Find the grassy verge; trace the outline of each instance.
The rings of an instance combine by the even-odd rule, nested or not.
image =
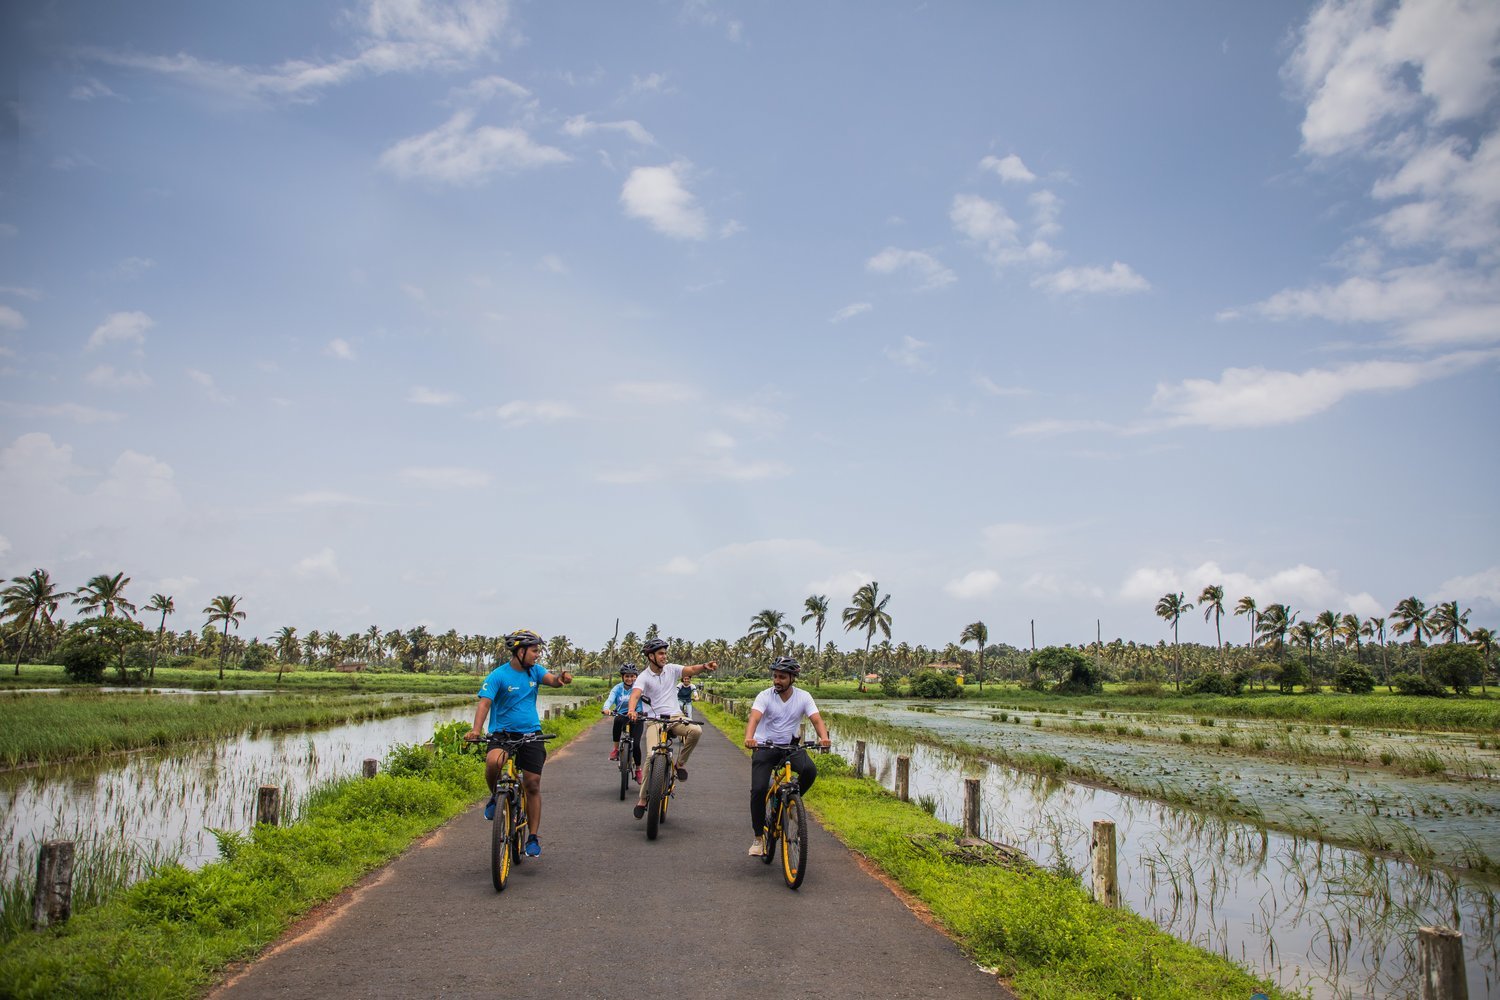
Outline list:
[[[8,767],[80,757],[103,752],[141,748],[237,734],[332,725],[390,717],[471,702],[472,691],[467,696],[441,695],[381,699],[365,694],[322,695],[290,694],[203,699],[143,694],[114,695],[85,689],[64,694],[15,695],[0,698],[0,766]]]
[[[174,865],[97,906],[78,913],[60,928],[25,933],[0,945],[0,996],[21,998],[134,997],[172,998],[196,996],[210,986],[227,962],[249,958],[276,939],[298,917],[401,853],[411,843],[471,806],[485,792],[482,763],[475,754],[397,746],[387,758],[382,774],[371,780],[351,779],[319,789],[304,806],[301,821],[283,828],[259,827],[249,834],[225,833],[220,840],[222,860],[193,872]],[[597,706],[589,703],[543,725],[560,736],[550,746],[559,747],[599,720]]]
[[[1008,862],[958,845],[956,828],[932,817],[916,804],[901,802],[871,779],[854,779],[843,762],[832,756],[819,759],[819,777],[807,803],[818,820],[845,844],[871,861],[930,909],[951,936],[978,963],[997,969],[1017,996],[1031,1000],[1095,1000],[1101,998],[1138,998],[1142,1000],[1242,1000],[1258,990],[1276,998],[1289,996],[1231,962],[1173,938],[1137,915],[1096,905],[1075,881],[1021,862]],[[738,741],[744,722],[713,706],[701,706],[709,721]]]

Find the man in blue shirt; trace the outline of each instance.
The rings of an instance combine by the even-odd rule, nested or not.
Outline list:
[[[540,732],[541,724],[537,706],[538,684],[559,687],[572,683],[572,674],[566,670],[556,675],[538,662],[544,650],[543,639],[533,631],[522,629],[505,636],[504,641],[510,656],[509,662],[499,665],[487,675],[478,692],[478,703],[469,739],[480,739],[493,732],[523,734]],[[525,796],[530,829],[525,851],[531,858],[541,857],[539,831],[541,823],[541,775],[547,752],[541,742],[526,743],[516,751],[516,760]],[[493,796],[485,811],[487,819],[493,819],[494,802],[493,795],[504,764],[504,751],[494,748],[489,751],[486,760],[486,778]]]

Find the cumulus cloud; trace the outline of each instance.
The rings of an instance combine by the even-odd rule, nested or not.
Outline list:
[[[695,197],[686,187],[684,181],[689,168],[686,163],[680,161],[664,166],[640,167],[633,170],[622,187],[620,201],[628,217],[644,220],[659,233],[677,239],[703,240],[707,237],[709,229],[708,219]]]
[[[975,375],[972,382],[988,395],[1000,397],[1032,395],[1034,391],[1026,387],[1008,386],[1001,386],[985,375]]]
[[[1457,600],[1461,601],[1474,600],[1500,606],[1500,567],[1491,567],[1470,575],[1454,577],[1444,581],[1437,589],[1437,593],[1432,596],[1435,601]]]
[[[564,151],[537,143],[521,128],[473,125],[475,113],[466,109],[455,113],[447,122],[428,132],[402,140],[385,151],[379,159],[380,166],[403,179],[423,179],[455,185],[477,184],[498,173],[512,173],[567,162],[572,158]]]
[[[111,313],[101,325],[95,328],[87,343],[87,349],[92,350],[113,343],[132,343],[138,345],[144,345],[146,331],[155,326],[154,320],[143,312],[132,311]]]
[[[1036,180],[1035,174],[1027,168],[1019,156],[1012,153],[1002,158],[998,158],[992,155],[986,156],[981,160],[981,168],[991,171],[998,175],[1004,182],[1029,183]]]
[[[513,400],[499,406],[479,411],[478,416],[498,419],[505,427],[518,427],[533,423],[548,423],[577,417],[579,413],[572,407],[563,403],[548,401],[531,401]]]
[[[1211,560],[1194,567],[1142,567],[1132,572],[1120,586],[1119,597],[1133,603],[1154,601],[1167,593],[1184,593],[1193,602],[1206,585],[1224,586],[1227,613],[1240,596],[1252,596],[1262,608],[1269,603],[1284,603],[1304,612],[1304,617],[1322,610],[1351,611],[1361,616],[1383,615],[1382,605],[1366,592],[1352,593],[1339,585],[1335,574],[1302,564],[1258,576],[1241,571],[1227,571]]]
[[[906,250],[894,247],[887,247],[866,261],[866,269],[873,273],[882,274],[908,273],[912,276],[919,290],[931,290],[947,286],[957,280],[956,275],[930,254],[917,250]]]
[[[414,486],[438,490],[465,490],[488,486],[494,477],[481,470],[465,467],[443,466],[441,467],[408,467],[400,470],[399,477],[402,481]]]
[[[351,343],[343,338],[334,338],[324,347],[323,355],[340,360],[350,361],[355,360],[356,355]]]
[[[842,595],[851,595],[861,587],[874,580],[874,575],[868,571],[850,568],[836,573],[828,577],[811,581],[803,588],[812,593],[830,595],[830,603],[842,599]]]
[[[462,399],[458,394],[442,390],[438,390],[419,385],[411,388],[406,396],[407,401],[418,405],[433,406],[445,406],[458,402]]]
[[[299,560],[293,571],[296,576],[306,579],[323,578],[337,580],[341,579],[336,554],[331,547],[324,547],[316,553]]]
[[[973,600],[991,596],[1002,582],[999,574],[991,570],[973,570],[957,579],[950,581],[944,585],[944,591],[954,598],[962,600]]]
[[[1033,279],[1032,286],[1052,294],[1099,294],[1140,292],[1150,289],[1149,283],[1126,264],[1115,260],[1109,268],[1096,268],[1088,267],[1068,268]]]
[[[219,390],[212,375],[201,370],[195,369],[187,369],[186,373],[189,379],[198,386],[206,397],[214,402],[225,403],[230,402],[230,397]]]
[[[687,384],[664,381],[628,381],[615,384],[612,388],[613,395],[625,401],[632,403],[673,404],[691,402],[701,399],[701,392],[696,388]]]
[[[18,331],[26,328],[27,322],[23,314],[13,307],[0,305],[0,329]]]
[[[987,261],[997,269],[1018,263],[1044,264],[1056,259],[1061,253],[1038,235],[1024,242],[1018,224],[1000,204],[973,194],[960,194],[955,196],[950,209],[950,221],[956,231],[971,243],[979,247]],[[1055,223],[1055,200],[1046,224],[1052,233],[1059,230]]]
[[[899,365],[913,371],[922,372],[931,372],[931,365],[920,353],[930,346],[929,343],[905,334],[898,346],[885,348],[884,353],[887,358]]]
[[[841,323],[864,313],[871,311],[873,307],[871,303],[865,302],[858,302],[846,306],[838,310],[829,318],[829,322],[834,324]]]
[[[660,568],[660,572],[669,575],[695,575],[699,570],[698,564],[688,557],[679,555],[672,558]]]
[[[625,135],[637,143],[643,145],[655,145],[655,138],[636,120],[627,120],[608,122],[594,122],[585,115],[577,115],[565,121],[561,129],[571,137],[583,137],[600,131],[621,133]]]
[[[83,378],[88,384],[106,388],[135,389],[150,387],[152,379],[142,371],[118,371],[111,365],[100,365],[88,372]]]

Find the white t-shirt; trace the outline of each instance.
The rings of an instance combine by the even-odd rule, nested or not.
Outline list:
[[[637,706],[637,713],[652,717],[667,717],[681,714],[677,693],[684,667],[676,664],[667,663],[658,675],[650,666],[640,671],[632,689],[642,691],[642,697]],[[644,703],[648,697],[651,701],[649,706]]]
[[[784,701],[772,686],[758,694],[752,706],[752,711],[758,711],[762,713],[754,734],[755,741],[763,743],[788,743],[794,738],[803,720],[819,712],[811,695],[802,688],[793,687],[788,698]]]

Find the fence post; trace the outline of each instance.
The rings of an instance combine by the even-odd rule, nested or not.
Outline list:
[[[1118,908],[1120,902],[1117,869],[1116,829],[1114,821],[1094,821],[1092,829],[1093,893],[1096,901],[1109,908]]]
[[[910,758],[905,755],[898,755],[896,759],[896,792],[899,799],[904,802],[909,801],[909,776]]]
[[[861,778],[864,776],[864,771],[866,751],[866,741],[856,741],[855,748],[853,766],[854,777]]]
[[[1422,984],[1421,1000],[1467,1000],[1469,996],[1465,971],[1462,934],[1448,927],[1423,926],[1419,928],[1419,967]]]
[[[68,919],[71,913],[71,896],[75,846],[72,841],[55,840],[43,843],[37,859],[37,882],[33,908],[33,926],[39,929]]]
[[[964,837],[978,839],[980,835],[980,778],[964,778],[964,799],[962,825]]]
[[[374,758],[366,758],[363,762],[363,776],[366,778],[372,778],[376,775],[378,767],[378,761]]]
[[[281,789],[277,786],[263,785],[258,787],[256,818],[256,825],[267,824],[274,826],[279,825]]]

